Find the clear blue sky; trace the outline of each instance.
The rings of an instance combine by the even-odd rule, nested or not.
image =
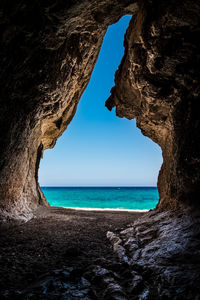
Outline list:
[[[101,51],[90,81],[79,103],[76,115],[64,133],[58,140],[54,149],[46,150],[40,164],[39,175],[39,181],[41,186],[155,186],[157,182],[157,177],[162,161],[161,151],[159,147],[148,138],[143,136],[140,131],[136,126],[135,120],[121,119],[115,116],[115,110],[109,112],[105,106],[105,102],[110,94],[110,90],[114,84],[114,74],[118,67],[122,58],[124,50],[123,45],[123,38],[131,16],[124,16],[119,22],[109,27],[105,36]]]

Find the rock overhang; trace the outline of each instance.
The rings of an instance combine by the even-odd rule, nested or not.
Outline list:
[[[10,218],[29,218],[39,205],[48,205],[39,187],[37,174],[40,158],[44,150],[53,147],[74,116],[80,98],[88,83],[99,53],[103,38],[108,26],[116,22],[122,15],[129,14],[134,15],[125,36],[125,53],[115,77],[115,86],[111,91],[111,96],[105,104],[109,109],[116,106],[116,113],[119,117],[136,118],[137,125],[143,133],[161,146],[164,160],[159,176],[158,187],[160,196],[159,209],[168,209],[185,206],[198,206],[200,167],[199,169],[200,157],[198,102],[199,92],[199,46],[198,42],[200,3],[189,0],[182,3],[175,1],[161,1],[158,6],[156,1],[84,1],[62,1],[46,2],[46,1],[27,3],[26,1],[2,2],[0,8],[2,13],[1,60],[1,129],[0,172],[1,214]]]

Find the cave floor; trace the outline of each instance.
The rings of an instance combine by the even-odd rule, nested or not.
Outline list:
[[[20,224],[6,228],[0,232],[0,291],[1,299],[100,299],[104,298],[113,299],[127,299],[116,282],[122,282],[126,287],[126,280],[130,275],[126,264],[120,263],[118,258],[113,251],[110,243],[106,236],[107,231],[112,231],[117,232],[125,228],[131,223],[144,214],[140,212],[84,211],[54,207],[42,209],[37,217],[24,224]],[[96,288],[90,288],[93,284]]]

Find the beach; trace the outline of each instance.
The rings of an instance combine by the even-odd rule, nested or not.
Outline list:
[[[1,267],[0,272],[0,290],[5,299],[10,299],[17,296],[21,299],[31,291],[34,290],[33,295],[37,295],[38,299],[46,299],[41,297],[42,290],[48,279],[53,277],[53,283],[57,280],[62,281],[64,274],[70,270],[72,279],[75,281],[81,278],[83,273],[89,272],[93,266],[100,266],[102,269],[109,265],[111,270],[119,267],[125,271],[125,266],[120,265],[117,257],[114,253],[110,243],[106,237],[106,232],[111,231],[118,232],[133,222],[145,213],[137,211],[97,210],[70,209],[59,207],[51,207],[38,210],[34,218],[25,224],[4,228],[0,235],[0,263]],[[124,281],[128,275],[124,274]],[[74,299],[83,299],[79,297]],[[29,299],[35,299],[34,297]]]

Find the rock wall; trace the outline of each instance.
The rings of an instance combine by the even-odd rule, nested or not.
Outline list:
[[[199,285],[200,280],[199,247],[200,219],[194,210],[173,210],[161,212],[153,211],[147,213],[125,229],[117,233],[107,232],[107,237],[113,246],[113,250],[117,255],[122,265],[126,263],[127,269],[131,270],[129,277],[132,281],[129,284],[131,296],[127,297],[129,299],[143,299],[147,300],[154,299],[171,299],[175,300],[182,299],[188,300],[197,298],[200,292]]]
[[[200,1],[155,1],[148,1],[143,5],[141,5],[137,17],[132,19],[125,38],[125,54],[115,77],[115,86],[112,90],[110,98],[105,102],[109,110],[116,106],[116,112],[119,117],[136,118],[138,126],[143,133],[161,146],[163,157],[163,164],[159,174],[158,185],[160,199],[158,207],[166,209],[189,205],[199,205],[200,183],[200,142],[199,135],[200,125],[198,112],[200,67],[199,55],[200,51],[200,45],[198,36],[200,31]]]
[[[57,139],[67,127],[75,113],[78,102],[89,81],[94,66],[97,59],[104,35],[109,25],[116,22],[124,14],[134,14],[137,10],[137,3],[128,0],[122,1],[64,1],[60,0],[54,1],[39,1],[35,0],[30,3],[26,1],[6,1],[0,2],[1,28],[0,67],[0,146],[0,209],[2,217],[28,219],[32,217],[32,213],[40,204],[48,205],[37,182],[39,162],[43,151],[54,146]]]
[[[132,14],[133,17],[125,38],[125,54],[116,76],[116,83],[106,104],[109,109],[115,106],[118,117],[137,118],[137,123],[142,132],[160,145],[163,151],[164,162],[159,177],[160,207],[165,208],[173,207],[180,203],[198,204],[199,186],[200,146],[198,136],[200,126],[197,107],[199,70],[199,46],[198,42],[200,2],[196,1],[149,1],[117,0],[83,1],[45,0],[28,2],[24,0],[7,0],[0,3],[0,122],[0,210],[2,218],[21,218],[26,220],[32,217],[32,212],[40,205],[48,205],[38,185],[38,172],[39,162],[44,150],[53,147],[74,116],[78,102],[89,81],[94,66],[97,59],[104,35],[108,26],[114,23],[124,14]]]

